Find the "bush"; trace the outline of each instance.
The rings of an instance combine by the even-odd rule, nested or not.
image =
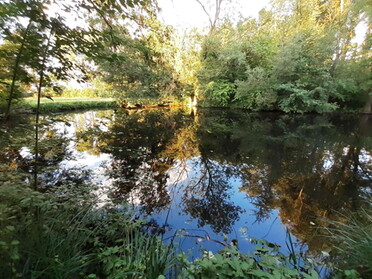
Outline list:
[[[225,107],[229,105],[233,100],[235,96],[235,85],[226,81],[219,81],[217,82],[210,82],[207,86],[205,93],[206,101],[210,101],[213,107],[214,106],[218,106]]]
[[[242,104],[244,108],[255,110],[268,110],[273,109],[276,102],[277,98],[276,94],[271,87],[270,82],[269,73],[265,69],[258,67],[253,69],[249,69],[246,71],[247,79],[243,81],[236,81],[237,89],[235,100]]]
[[[296,85],[296,86],[291,83],[287,83],[278,86],[278,95],[281,97],[279,102],[279,106],[281,110],[287,113],[293,112],[298,113],[313,112],[322,113],[329,112],[333,111],[339,107],[336,104],[330,103],[328,101],[328,96],[323,88],[319,87],[312,90],[307,90],[304,86],[300,85]]]
[[[256,244],[254,253],[243,254],[233,247],[222,249],[217,255],[210,252],[205,252],[202,257],[192,262],[188,262],[184,256],[180,258],[184,265],[182,278],[259,278],[318,278],[319,276],[315,270],[311,261],[305,260],[302,266],[299,266],[297,262],[291,256],[289,257],[279,252],[277,245],[261,240],[253,239],[252,241]]]
[[[165,273],[172,261],[172,247],[166,247],[156,235],[151,235],[143,229],[143,220],[134,220],[131,213],[123,207],[108,206],[101,208],[97,208],[97,201],[92,194],[92,187],[81,185],[62,186],[55,190],[43,194],[32,190],[25,184],[9,181],[2,184],[0,188],[0,274],[5,278],[137,278],[155,278]]]

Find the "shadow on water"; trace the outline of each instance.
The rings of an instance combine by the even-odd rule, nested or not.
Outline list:
[[[217,250],[222,247],[215,242],[206,240],[213,239],[222,242],[227,239],[237,239],[242,250],[250,250],[249,237],[265,238],[284,246],[286,229],[308,250],[317,251],[330,249],[329,242],[323,239],[318,229],[320,225],[325,225],[324,217],[341,221],[338,213],[347,210],[356,210],[371,196],[372,174],[372,119],[367,116],[343,115],[285,115],[269,113],[262,114],[228,110],[156,109],[144,111],[96,111],[44,117],[40,135],[40,161],[42,165],[40,176],[42,188],[61,185],[65,183],[80,183],[91,181],[102,186],[101,195],[115,203],[129,203],[153,224],[159,224],[169,237],[177,230],[186,236],[181,243],[181,249],[195,248],[193,255],[197,255],[195,244],[201,242],[206,249]],[[21,128],[1,132],[2,146],[0,156],[1,163],[16,164],[26,172],[32,172],[29,168],[33,155],[30,139],[31,131],[26,122]]]

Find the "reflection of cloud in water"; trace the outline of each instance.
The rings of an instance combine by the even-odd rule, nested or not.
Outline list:
[[[79,152],[75,150],[75,158],[71,160],[65,160],[60,163],[60,166],[64,168],[68,168],[83,167],[84,169],[91,170],[95,170],[103,166],[104,165],[108,165],[111,158],[112,157],[108,154],[102,153],[99,155],[92,155],[87,152],[88,151],[80,152]]]
[[[19,153],[23,158],[32,158],[33,156],[30,149],[27,147],[21,147]]]
[[[110,202],[108,194],[112,188],[112,180],[105,175],[106,170],[110,164],[113,155],[102,153],[95,155],[91,154],[87,151],[82,152],[77,150],[77,143],[76,134],[79,129],[87,130],[91,128],[97,128],[103,132],[107,132],[108,130],[107,124],[111,121],[108,119],[102,119],[98,117],[96,112],[87,112],[85,113],[74,114],[72,121],[66,121],[56,122],[51,125],[57,132],[59,134],[69,139],[71,139],[68,144],[67,149],[70,153],[69,158],[59,163],[60,169],[79,169],[82,171],[86,170],[90,172],[90,178],[88,182],[93,184],[100,185],[98,190],[94,191],[94,193],[97,197],[99,202],[98,202],[97,206],[101,207]]]
[[[173,186],[183,182],[186,183],[189,179],[189,173],[193,170],[191,166],[191,160],[187,161],[185,161],[177,160],[176,162],[167,172],[168,177],[167,182],[167,186]],[[194,160],[196,159],[191,159]]]
[[[334,161],[334,155],[329,151],[325,151],[323,157],[323,170],[328,171],[326,170],[330,170],[332,166],[333,166],[335,162]],[[313,171],[315,172],[317,171],[315,167],[314,167]]]
[[[323,171],[327,171],[331,169],[335,163],[335,158],[334,154],[331,151],[328,150],[324,151],[323,160]],[[372,165],[372,154],[365,149],[361,149],[358,158],[358,162],[361,164],[368,165]],[[343,150],[343,156],[347,156],[348,153],[350,149],[350,147],[344,147]],[[358,168],[361,172],[362,170],[360,164]],[[314,169],[314,173],[316,171],[315,167]]]
[[[98,200],[97,206],[101,207],[111,202],[111,201],[108,195],[113,187],[111,179],[105,175],[107,167],[110,163],[111,155],[103,153],[97,156],[89,154],[85,151],[83,152],[76,152],[78,157],[72,160],[66,160],[61,163],[61,167],[68,168],[82,168],[82,170],[87,170],[91,171],[92,176],[91,177],[90,182],[99,186],[100,187],[96,190],[94,192]]]
[[[366,149],[362,148],[364,149],[361,149],[359,157],[359,162],[372,165],[372,155],[370,151],[369,153]]]

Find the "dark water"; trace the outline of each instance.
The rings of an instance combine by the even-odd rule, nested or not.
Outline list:
[[[44,188],[70,183],[92,182],[101,185],[96,192],[102,204],[106,202],[128,203],[149,220],[154,229],[165,228],[165,238],[170,238],[176,234],[185,236],[177,240],[183,250],[193,249],[192,255],[197,256],[200,245],[210,250],[216,251],[222,248],[221,242],[237,239],[241,250],[246,251],[252,249],[249,238],[264,238],[285,247],[287,229],[297,244],[297,248],[316,252],[331,250],[331,244],[320,235],[319,226],[326,224],[325,219],[345,221],[339,214],[346,210],[357,210],[361,204],[372,197],[372,118],[367,116],[341,115],[301,115],[261,114],[240,111],[183,109],[179,110],[115,111],[96,111],[44,116],[40,142],[43,167],[39,176]],[[2,131],[1,163],[16,164],[25,171],[31,172],[30,162],[33,156],[32,130],[14,128],[10,132]]]

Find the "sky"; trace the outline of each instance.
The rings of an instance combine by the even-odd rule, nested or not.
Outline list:
[[[159,6],[161,10],[159,18],[163,23],[177,27],[181,29],[191,29],[197,27],[208,27],[208,18],[200,5],[196,0],[158,0]],[[245,18],[250,17],[258,18],[259,11],[266,7],[269,7],[270,0],[233,0],[237,3],[237,7],[232,12],[236,16],[239,14]],[[353,38],[352,43],[362,44],[364,40],[367,27],[367,23],[362,21],[357,27],[355,37]],[[202,3],[214,2],[214,0],[201,0]]]
[[[196,0],[158,0],[159,5],[162,10],[160,14],[160,20],[167,24],[186,29],[190,29],[195,27],[208,26],[208,18],[201,7]],[[258,17],[259,11],[269,4],[269,0],[236,0],[237,6],[232,12],[236,14],[240,13],[244,17]],[[208,0],[202,0],[203,3],[207,3]]]

